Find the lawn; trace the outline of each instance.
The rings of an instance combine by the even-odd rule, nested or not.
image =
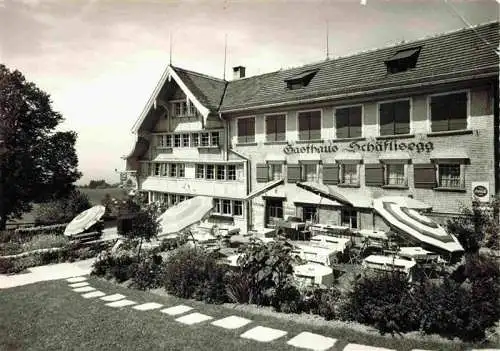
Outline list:
[[[126,193],[123,189],[119,188],[96,189],[84,188],[77,188],[82,192],[88,196],[90,201],[92,205],[100,205],[102,200],[106,194],[110,194],[112,198],[120,199],[125,197]]]
[[[246,327],[231,331],[213,326],[206,322],[199,325],[186,326],[174,321],[174,317],[162,314],[158,311],[137,311],[131,308],[116,309],[105,306],[104,301],[93,299],[84,299],[70,289],[65,281],[47,282],[4,290],[0,296],[0,350],[45,350],[49,349],[96,350],[154,350],[158,349],[173,350],[298,350],[286,344],[287,340],[303,331],[307,331],[339,339],[334,350],[342,350],[348,341],[403,350],[418,348],[440,350],[462,350],[457,344],[424,343],[413,340],[362,334],[348,329],[338,329],[299,323],[292,319],[281,319],[232,309],[224,306],[208,305],[193,301],[188,301],[169,296],[160,296],[152,293],[129,289],[95,278],[89,278],[90,285],[106,293],[122,293],[130,299],[139,303],[148,302],[158,302],[168,307],[180,304],[186,304],[195,308],[197,312],[208,314],[216,319],[233,315],[249,318],[254,322]],[[287,336],[270,343],[259,343],[255,341],[239,338],[239,335],[257,324],[287,331]]]

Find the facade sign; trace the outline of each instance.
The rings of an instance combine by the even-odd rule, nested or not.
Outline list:
[[[472,196],[474,201],[483,202],[489,202],[489,182],[472,182]]]
[[[136,171],[127,171],[123,172],[120,172],[120,187],[128,191],[134,191],[138,190],[137,173]]]
[[[286,154],[311,153],[334,153],[339,151],[358,152],[383,152],[406,151],[421,153],[430,153],[434,148],[433,143],[429,141],[423,142],[402,142],[395,140],[382,140],[384,141],[362,142],[354,141],[348,144],[348,146],[341,149],[338,145],[332,143],[319,145],[315,144],[296,145],[288,144],[284,147],[283,152]]]

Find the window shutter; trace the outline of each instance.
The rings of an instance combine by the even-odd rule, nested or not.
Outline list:
[[[276,131],[276,121],[274,117],[271,116],[266,118],[266,140],[269,141],[275,141]]]
[[[267,164],[257,164],[256,167],[256,178],[257,182],[267,182],[268,180],[268,168]]]
[[[348,123],[349,113],[347,108],[344,108],[336,110],[336,137],[339,138],[348,138],[349,136]]]
[[[414,164],[414,184],[415,188],[432,189],[437,186],[436,174],[435,165],[433,164]]]
[[[276,140],[278,141],[282,141],[286,140],[286,116],[284,115],[279,117],[278,117],[276,121]]]
[[[310,114],[310,139],[313,140],[317,140],[321,139],[321,112],[319,111],[315,111]]]
[[[394,109],[392,104],[386,103],[388,104],[381,104],[379,109],[380,129],[380,135],[393,135],[394,133]]]
[[[361,106],[357,106],[350,109],[350,127],[349,136],[350,138],[361,137],[362,131],[361,133],[362,123],[362,108]]]
[[[431,102],[431,127],[433,132],[446,131],[448,130],[448,112],[445,99],[441,95],[436,97],[432,97]]]
[[[365,164],[365,185],[368,186],[382,186],[384,183],[384,168],[382,164],[378,163],[374,164]]]
[[[301,179],[301,168],[299,164],[288,164],[287,167],[287,182],[290,183],[295,183],[300,181]]]
[[[299,114],[298,118],[299,126],[299,140],[305,140],[309,139],[309,123],[310,113],[309,113],[304,112]]]
[[[409,134],[410,130],[410,105],[409,101],[400,101],[395,103],[395,134]]]
[[[339,165],[337,164],[323,164],[323,182],[324,184],[333,185],[337,185],[339,182]]]

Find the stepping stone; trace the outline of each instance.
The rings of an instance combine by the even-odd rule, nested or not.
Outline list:
[[[213,317],[199,313],[193,313],[177,318],[176,321],[177,321],[184,324],[191,325],[203,322],[209,320],[213,319]]]
[[[83,276],[78,277],[69,278],[66,280],[70,283],[75,283],[85,281],[87,280],[87,278]]]
[[[344,351],[395,351],[394,349],[390,349],[378,347],[368,346],[369,345],[353,344],[352,343],[347,345],[346,345],[343,350]]]
[[[118,308],[119,307],[123,307],[133,305],[137,304],[136,303],[136,302],[129,300],[123,299],[121,300],[120,300],[112,302],[106,304],[106,306]]]
[[[81,295],[82,297],[87,299],[90,298],[100,297],[105,296],[105,293],[104,293],[100,291],[94,291],[92,292],[86,293]]]
[[[144,311],[151,310],[159,308],[163,306],[162,304],[151,302],[153,303],[146,303],[132,307],[137,310]]]
[[[242,327],[252,322],[251,320],[244,318],[236,316],[231,316],[212,322],[211,324],[215,326],[221,327],[227,329],[237,329]]]
[[[126,296],[119,294],[112,294],[114,295],[110,295],[102,297],[101,296],[101,300],[110,302],[111,301],[115,301],[120,300],[125,298]]]
[[[269,342],[277,339],[282,337],[288,333],[285,331],[266,327],[258,326],[251,329],[240,335],[240,337],[254,340],[262,342]]]
[[[193,309],[191,307],[184,305],[179,305],[177,306],[176,306],[164,309],[159,312],[165,313],[169,315],[176,315],[183,314]]]
[[[90,286],[86,286],[82,287],[73,289],[74,292],[86,292],[95,291],[96,289]]]
[[[68,285],[72,288],[77,288],[89,285],[89,283],[87,282],[81,282],[77,283],[70,284]]]
[[[307,349],[319,351],[323,351],[333,347],[337,340],[332,338],[327,337],[317,334],[307,332],[303,332],[288,341],[287,344],[297,347]]]

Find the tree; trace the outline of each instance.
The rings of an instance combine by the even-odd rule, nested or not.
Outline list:
[[[40,204],[35,211],[35,223],[38,225],[47,225],[65,223],[69,222],[80,213],[84,211],[92,206],[87,195],[77,190],[73,190],[68,196]]]
[[[159,213],[158,208],[154,205],[149,205],[138,210],[130,219],[130,225],[124,228],[121,235],[132,241],[139,241],[137,257],[140,258],[142,244],[144,240],[148,242],[157,236],[161,230],[158,218]]]
[[[81,177],[81,173],[77,169],[78,161],[75,149],[76,133],[71,131],[63,132],[54,132],[55,128],[63,121],[62,115],[52,109],[50,96],[39,88],[34,83],[26,81],[22,73],[17,70],[12,71],[0,63],[0,138],[3,142],[5,151],[0,158],[0,230],[4,230],[7,219],[20,218],[23,213],[31,210],[33,202],[41,202],[53,200],[68,195],[74,188],[73,183]]]

